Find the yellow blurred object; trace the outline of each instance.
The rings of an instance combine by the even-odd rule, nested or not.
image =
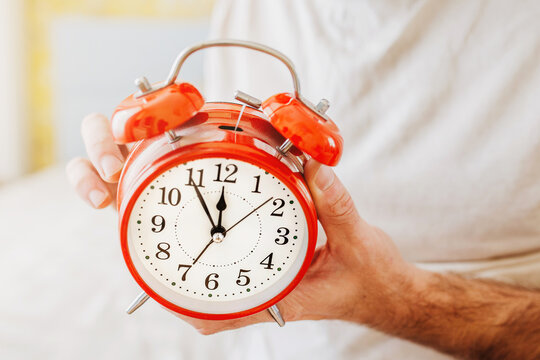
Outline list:
[[[215,0],[25,0],[25,17],[28,28],[29,74],[28,78],[29,100],[28,119],[31,139],[30,160],[30,170],[34,171],[52,164],[55,160],[54,120],[52,116],[52,96],[50,82],[51,49],[49,35],[51,20],[56,16],[68,14],[102,17],[146,17],[168,19],[196,19],[209,16]]]

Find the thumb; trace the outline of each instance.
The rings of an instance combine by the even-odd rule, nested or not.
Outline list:
[[[320,221],[326,233],[327,237],[333,241],[345,240],[357,237],[359,233],[367,224],[360,218],[353,201],[349,193],[330,167],[321,164],[312,159],[306,164],[304,174],[314,200],[316,210]]]

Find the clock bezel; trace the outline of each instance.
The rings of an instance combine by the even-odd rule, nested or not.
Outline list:
[[[173,150],[150,164],[146,167],[138,182],[124,199],[129,199],[125,206],[121,206],[119,214],[121,247],[124,259],[131,274],[144,291],[160,304],[173,311],[188,316],[202,319],[217,320],[233,319],[250,315],[266,309],[280,301],[296,287],[307,271],[312,260],[317,240],[317,219],[314,205],[307,186],[301,175],[292,171],[277,158],[257,148],[245,145],[225,142],[207,142],[193,144]],[[136,201],[144,189],[156,178],[169,169],[180,164],[197,159],[213,157],[235,159],[249,163],[269,171],[287,186],[298,200],[302,208],[307,223],[308,241],[306,255],[298,272],[291,282],[278,294],[264,303],[252,308],[237,312],[222,314],[213,314],[198,312],[183,308],[165,299],[152,289],[142,278],[136,269],[129,251],[128,236],[128,224],[130,216]]]

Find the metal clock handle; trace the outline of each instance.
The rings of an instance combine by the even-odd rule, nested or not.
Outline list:
[[[186,59],[195,52],[208,48],[215,47],[238,47],[245,48],[260,52],[271,56],[277,59],[285,65],[289,71],[292,78],[295,98],[314,112],[320,115],[324,120],[328,120],[326,113],[329,107],[329,101],[323,98],[316,106],[302,96],[300,92],[300,81],[292,61],[285,55],[279,51],[270,47],[254,42],[230,39],[220,39],[216,40],[207,41],[183,50],[176,58],[165,83],[158,87],[144,93],[146,94],[166,86],[170,85],[175,82]],[[240,91],[236,91],[235,98],[257,108],[263,103],[258,99],[251,96]],[[276,149],[284,156],[293,145],[291,141],[288,139]],[[301,164],[295,164],[299,171],[303,173],[303,168]],[[171,133],[170,138],[176,138]]]
[[[183,50],[176,58],[165,83],[163,86],[167,86],[175,82],[184,63],[189,56],[200,50],[213,47],[240,47],[249,49],[264,53],[277,59],[285,65],[289,71],[292,77],[295,95],[296,98],[301,98],[300,89],[300,85],[297,73],[291,60],[284,54],[274,49],[264,45],[253,42],[247,41],[228,39],[221,39],[219,40],[215,40],[207,41]]]
[[[184,50],[177,56],[170,71],[167,79],[163,82],[153,85],[144,77],[136,79],[135,84],[141,90],[133,95],[136,98],[147,95],[171,85],[176,81],[184,63],[190,55],[200,50],[213,47],[239,47],[254,50],[266,54],[275,58],[284,64],[290,72],[292,78],[294,90],[294,98],[299,102],[319,116],[322,120],[327,121],[331,120],[325,115],[329,107],[329,101],[323,98],[317,105],[315,105],[303,97],[300,92],[300,83],[297,73],[291,60],[284,54],[270,47],[254,42],[230,39],[220,39],[208,41],[195,45]],[[263,102],[253,97],[238,90],[235,95],[236,99],[254,107],[259,108]],[[284,156],[294,144],[288,139],[276,149]],[[170,144],[175,142],[180,139],[172,130],[166,131]],[[300,169],[303,167],[296,166]]]
[[[327,120],[325,113],[329,106],[328,101],[324,99],[316,106],[302,96],[300,92],[300,83],[297,73],[291,60],[284,54],[272,48],[258,43],[247,41],[228,39],[221,39],[208,41],[195,45],[184,50],[177,56],[169,73],[167,80],[163,83],[152,86],[144,76],[134,81],[141,91],[135,95],[135,98],[152,93],[174,83],[176,80],[184,63],[189,56],[200,50],[215,47],[238,47],[245,48],[267,54],[277,59],[285,65],[289,71],[292,78],[295,98],[322,117]]]

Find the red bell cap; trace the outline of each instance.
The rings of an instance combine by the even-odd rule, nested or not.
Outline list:
[[[268,98],[262,105],[263,111],[269,118],[271,123],[278,132],[293,143],[297,148],[309,155],[317,161],[328,166],[333,166],[337,165],[341,157],[343,149],[343,140],[335,123],[328,118],[322,116],[297,99],[292,94],[286,93],[281,93]]]
[[[163,133],[177,127],[193,117],[204,105],[204,99],[197,89],[192,85],[188,83],[184,83],[178,84],[174,83],[163,88],[151,93],[135,98],[134,94],[126,98],[122,102],[116,109],[111,118],[112,133],[116,142],[123,144],[149,138]]]

